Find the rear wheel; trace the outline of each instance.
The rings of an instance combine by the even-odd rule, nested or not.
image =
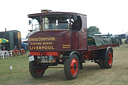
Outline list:
[[[34,78],[38,78],[43,76],[45,71],[47,68],[47,66],[43,66],[39,64],[39,63],[34,60],[34,61],[29,62],[29,69],[30,73]]]
[[[111,68],[112,67],[113,59],[113,55],[111,50],[110,49],[106,51],[106,54],[103,54],[106,56],[104,58],[99,60],[99,66],[102,68]]]
[[[111,50],[108,50],[107,54],[106,55],[106,59],[104,60],[104,64],[105,68],[111,68],[112,66],[113,60],[113,56]]]
[[[74,55],[70,56],[70,58],[65,59],[64,65],[64,69],[65,75],[67,79],[73,79],[77,78],[79,71],[79,60],[76,54],[72,54]]]

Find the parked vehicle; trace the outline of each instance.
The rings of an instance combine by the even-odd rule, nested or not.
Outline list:
[[[55,66],[59,64],[63,64],[64,66],[64,72],[67,79],[73,79],[77,78],[80,69],[84,68],[83,67],[82,62],[83,64],[86,60],[90,60],[93,61],[98,64],[101,68],[110,68],[112,67],[113,59],[113,51],[112,47],[116,47],[119,46],[118,42],[113,42],[111,38],[105,38],[98,36],[91,36],[87,35],[87,16],[83,14],[68,12],[54,12],[45,10],[43,13],[29,14],[28,17],[31,18],[30,24],[32,25],[33,31],[29,36],[28,42],[30,55],[29,56],[29,70],[31,75],[35,78],[41,77],[44,75],[46,68],[47,70],[49,66]]]
[[[12,50],[16,48],[19,49],[21,48],[21,35],[20,31],[16,30],[12,30],[10,31],[6,31],[0,32],[0,37],[2,38],[4,38],[10,41],[7,43],[2,43],[2,44],[6,49],[7,50]]]
[[[125,41],[125,44],[128,44],[128,36]]]

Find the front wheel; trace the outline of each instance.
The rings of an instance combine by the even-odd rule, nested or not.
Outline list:
[[[65,59],[64,66],[64,70],[66,78],[72,80],[70,79],[74,79],[77,78],[79,71],[79,60],[76,54],[74,54],[70,56],[70,58]]]
[[[29,69],[30,73],[34,78],[38,78],[43,76],[45,71],[47,68],[47,66],[43,66],[38,63],[34,60],[34,61],[29,62]]]

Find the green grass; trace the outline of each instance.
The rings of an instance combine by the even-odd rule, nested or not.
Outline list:
[[[20,80],[24,80],[26,76],[27,74],[28,76],[28,60],[27,55],[29,54],[24,54],[26,55],[23,55],[15,57],[10,58],[0,59],[0,84],[14,84],[20,82]],[[13,68],[12,71],[10,70],[10,66],[14,67]]]
[[[31,76],[29,72],[28,65],[29,63],[28,58],[28,54],[21,55],[16,57],[1,59],[0,60],[0,85],[127,85],[128,83],[128,44],[123,44],[118,48],[114,48],[114,58],[113,67],[110,69],[100,69],[100,68],[96,63],[88,61],[87,62],[83,64],[83,70],[80,70],[79,74],[77,78],[78,79],[71,80],[67,80],[64,74],[64,69],[62,68],[51,68],[47,69],[43,77],[41,78],[36,79]],[[10,70],[10,66],[14,66],[13,67],[12,71]],[[62,66],[61,64],[60,66]]]

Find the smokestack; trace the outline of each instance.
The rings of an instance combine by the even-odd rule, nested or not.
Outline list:
[[[44,9],[43,11],[41,8],[41,13],[45,13],[50,12],[53,10]]]
[[[5,29],[5,33],[7,31],[6,27]]]

